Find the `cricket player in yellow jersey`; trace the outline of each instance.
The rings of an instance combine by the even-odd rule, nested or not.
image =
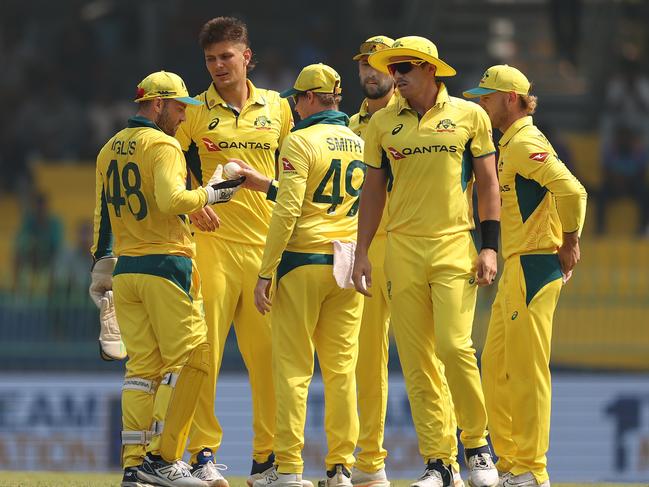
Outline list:
[[[273,465],[272,447],[275,407],[271,368],[271,343],[270,320],[256,311],[253,300],[253,293],[273,206],[272,199],[277,188],[272,185],[269,196],[255,191],[239,191],[230,204],[218,209],[221,225],[217,232],[211,233],[201,230],[209,219],[206,209],[189,217],[198,228],[195,234],[197,255],[196,262],[202,278],[204,302],[209,342],[215,346],[208,385],[202,391],[188,447],[191,454],[191,462],[204,480],[224,478],[214,467],[213,458],[222,441],[222,429],[214,414],[214,404],[216,384],[226,339],[233,321],[240,352],[248,370],[252,396],[253,424],[252,466],[250,484]],[[195,98],[205,103],[187,111],[187,118],[175,135],[185,152],[195,184],[199,185],[213,173],[217,164],[224,164],[230,159],[243,159],[257,171],[271,178],[275,176],[277,152],[293,124],[290,105],[276,92],[255,87],[246,77],[253,64],[246,26],[241,20],[230,17],[219,17],[206,22],[198,36],[212,81],[208,89]]]
[[[373,283],[376,291],[372,297],[365,297],[359,339],[358,361],[356,374],[360,428],[358,444],[359,451],[352,475],[352,483],[358,487],[388,487],[389,483],[385,470],[385,459],[388,453],[383,447],[384,430],[388,391],[389,325],[389,313],[386,280],[383,270],[386,240],[385,224],[388,218],[382,218],[380,226],[369,250],[369,258],[373,266]],[[373,52],[390,47],[394,40],[388,37],[380,35],[371,37],[360,45],[359,52],[353,58],[358,64],[360,83],[365,97],[358,113],[350,117],[349,128],[362,138],[373,114],[395,100],[394,82],[391,76],[375,69],[369,65],[367,58]]]
[[[420,487],[445,487],[452,483],[451,465],[457,448],[452,407],[454,402],[469,471],[469,483],[475,487],[494,487],[499,481],[486,439],[487,419],[477,363],[471,339],[477,285],[489,285],[495,277],[499,222],[499,200],[491,126],[486,113],[480,107],[449,95],[444,84],[437,81],[436,76],[454,76],[455,70],[439,58],[436,46],[425,38],[410,36],[396,40],[390,48],[377,51],[369,56],[369,64],[383,72],[391,72],[400,95],[396,103],[374,114],[365,133],[365,160],[368,172],[361,199],[354,279],[356,287],[361,293],[368,294],[363,278],[371,285],[372,279],[368,250],[381,219],[389,173],[394,179],[388,203],[387,240],[385,267],[391,310],[391,324],[396,340],[422,456],[427,465],[424,474],[414,485]],[[476,252],[470,233],[473,227],[472,196],[474,179],[477,186],[482,235],[482,249]]]
[[[533,123],[532,116],[538,99],[530,94],[530,83],[523,73],[511,66],[497,65],[487,69],[478,87],[464,92],[465,97],[480,97],[480,104],[487,112],[494,127],[502,132],[498,168],[502,208],[501,213],[504,268],[493,307],[485,346],[482,357],[482,373],[491,437],[498,460],[497,467],[501,475],[501,485],[509,487],[549,487],[546,453],[549,445],[551,399],[551,380],[549,366],[553,316],[563,282],[568,279],[580,257],[579,238],[584,224],[587,194],[584,188],[559,159],[551,144]]]
[[[138,487],[143,485],[204,486],[204,482],[194,476],[181,460],[196,405],[196,398],[210,367],[210,348],[206,341],[206,327],[203,315],[199,276],[193,264],[194,248],[185,215],[209,204],[228,201],[241,180],[221,182],[219,167],[206,187],[189,191],[185,189],[186,168],[180,146],[173,136],[185,116],[185,106],[201,103],[189,97],[182,79],[175,74],[162,71],[147,76],[138,86],[136,102],[140,103],[137,115],[101,149],[97,159],[96,182],[95,235],[92,250],[94,261],[90,295],[104,307],[114,308],[128,357],[122,395],[122,462],[125,469],[122,487]]]
[[[284,142],[280,155],[281,166],[278,193],[254,296],[257,309],[264,314],[272,310],[273,377],[277,402],[283,405],[277,410],[275,430],[275,470],[255,482],[255,487],[302,487],[304,433],[308,388],[314,371],[314,351],[317,352],[325,389],[325,429],[329,451],[325,458],[327,487],[351,487],[351,471],[358,434],[355,370],[357,359],[357,343],[362,311],[362,298],[353,288],[351,280],[353,250],[357,224],[358,197],[364,180],[363,141],[347,127],[349,117],[337,110],[341,97],[341,79],[334,69],[324,64],[314,64],[303,68],[292,88],[282,93],[283,97],[294,96],[296,103],[295,108],[301,119]],[[271,294],[273,279],[275,291]]]

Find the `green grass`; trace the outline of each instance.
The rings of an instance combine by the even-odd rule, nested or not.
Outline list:
[[[0,471],[0,487],[120,487],[121,473],[108,473],[96,474],[52,472],[10,472]],[[553,487],[643,487],[643,484],[615,484],[611,483],[589,484],[559,484],[553,483]],[[245,477],[227,477],[231,487],[246,487]],[[392,487],[408,487],[411,481],[405,480],[392,481]],[[316,486],[317,479],[311,479]]]

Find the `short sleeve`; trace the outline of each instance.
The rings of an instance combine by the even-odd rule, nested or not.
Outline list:
[[[364,161],[368,166],[376,168],[382,168],[382,156],[383,150],[381,143],[382,132],[380,129],[380,118],[375,115],[370,120],[364,135]]]
[[[490,120],[487,114],[483,108],[476,104],[474,104],[474,123],[470,146],[471,152],[474,158],[483,157],[495,153],[495,148],[492,136],[492,128]]]

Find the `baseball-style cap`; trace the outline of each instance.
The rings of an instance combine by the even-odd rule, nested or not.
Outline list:
[[[311,91],[319,93],[338,94],[342,93],[341,83],[341,79],[338,73],[331,67],[321,63],[305,66],[298,76],[295,82],[294,87],[286,90],[280,93],[281,98],[287,98],[301,92]]]
[[[369,56],[368,61],[370,65],[381,72],[388,73],[387,65],[398,62],[391,59],[400,56],[408,56],[415,59],[421,59],[437,67],[436,76],[455,76],[456,70],[447,64],[438,57],[438,50],[434,43],[425,38],[417,36],[407,36],[397,39],[389,48],[376,51]]]
[[[202,105],[202,102],[190,97],[187,89],[182,79],[176,74],[171,72],[159,71],[149,75],[140,82],[137,87],[135,102],[139,102],[157,98],[170,99],[174,99],[185,104],[192,105]]]
[[[521,71],[509,65],[496,65],[487,69],[480,81],[479,86],[463,92],[463,95],[467,98],[473,98],[492,93],[496,91],[509,92],[513,92],[522,95],[528,95],[531,86],[529,81]]]
[[[365,41],[361,44],[359,49],[359,53],[354,56],[353,60],[357,61],[364,56],[368,56],[373,53],[379,50],[387,49],[394,43],[394,39],[381,35],[371,37]]]

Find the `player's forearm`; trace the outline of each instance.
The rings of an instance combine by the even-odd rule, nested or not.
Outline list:
[[[499,187],[497,180],[489,178],[476,181],[476,186],[478,197],[478,212],[480,221],[483,222],[488,220],[499,221],[500,219],[500,211],[501,207]]]
[[[564,233],[568,233],[577,232],[579,236],[583,228],[585,218],[587,202],[587,194],[582,185],[581,190],[574,194],[558,197],[555,195],[557,210],[562,227]]]
[[[367,253],[381,220],[386,199],[386,189],[387,181],[385,170],[372,168],[367,169],[366,177],[360,197],[358,229],[357,236],[357,252],[362,253]]]
[[[584,224],[587,201],[587,192],[581,183],[566,169],[562,169],[556,178],[546,184],[547,189],[552,193],[555,199],[558,215],[562,225],[563,232],[567,233],[578,232],[580,235]]]
[[[297,217],[290,215],[279,215],[274,212],[272,216],[263,256],[259,277],[267,279],[271,279],[275,272],[279,264],[282,255],[287,245],[294,228]]]
[[[495,156],[490,154],[486,156],[478,158],[474,158],[474,168],[476,183],[476,187],[478,198],[478,212],[480,221],[500,221],[500,209],[501,205],[500,196],[500,192],[495,163]]]
[[[161,211],[165,213],[176,215],[183,214],[192,213],[199,210],[205,206],[207,202],[207,191],[203,188],[199,188],[195,190],[189,190],[177,188],[173,190],[166,190],[156,191],[156,200]]]

